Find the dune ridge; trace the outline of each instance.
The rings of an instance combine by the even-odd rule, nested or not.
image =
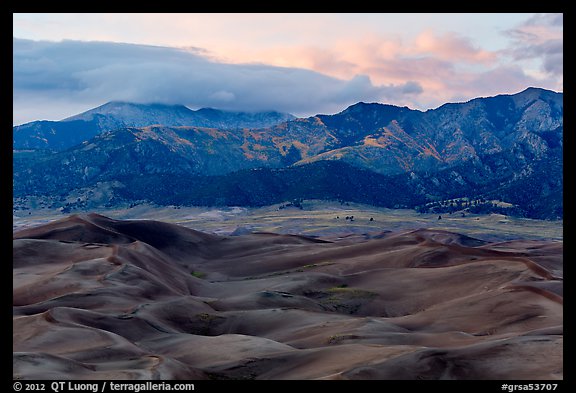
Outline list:
[[[310,238],[306,236],[254,233],[232,236],[213,235],[172,224],[149,220],[115,220],[96,214],[74,216],[13,233],[13,377],[24,379],[553,379],[563,379],[563,300],[562,241],[513,241],[493,243],[442,230],[385,231],[369,238]]]

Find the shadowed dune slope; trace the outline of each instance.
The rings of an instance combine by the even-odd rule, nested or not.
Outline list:
[[[302,236],[258,233],[227,237],[208,234],[171,224],[148,220],[119,221],[95,214],[71,216],[55,222],[13,233],[13,377],[25,379],[562,379],[563,300],[562,242],[524,241],[490,243],[451,232],[425,229],[405,232],[387,232],[382,236],[355,241],[351,238],[330,241]]]

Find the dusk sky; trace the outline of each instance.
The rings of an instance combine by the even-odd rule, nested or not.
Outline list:
[[[113,100],[183,104],[193,109],[204,107],[249,111],[274,109],[300,116],[338,112],[359,101],[388,103],[423,110],[437,107],[446,102],[466,101],[475,97],[519,92],[530,85],[563,92],[563,14],[14,14],[13,85],[13,124],[20,124],[38,119],[59,120]]]

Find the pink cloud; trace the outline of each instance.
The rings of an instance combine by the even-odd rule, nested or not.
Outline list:
[[[457,100],[467,100],[475,97],[518,92],[529,86],[556,88],[558,84],[551,78],[538,78],[528,74],[519,66],[506,63],[501,52],[491,52],[474,46],[471,40],[455,33],[438,34],[426,29],[412,40],[404,41],[397,37],[384,37],[373,34],[366,34],[360,39],[342,39],[327,47],[300,46],[280,47],[255,53],[261,62],[309,69],[342,79],[347,80],[357,75],[366,75],[375,85],[385,87],[401,86],[408,83],[419,87],[410,94],[403,94],[396,97],[381,96],[382,101],[423,109],[435,107],[445,102]],[[547,67],[553,67],[559,63],[553,62]]]
[[[453,32],[446,33],[441,35],[437,35],[431,30],[427,30],[418,35],[415,41],[412,49],[415,55],[429,55],[444,60],[488,64],[492,62],[496,59],[496,53],[484,50],[474,46],[469,39]]]
[[[424,84],[424,80],[451,77],[457,65],[486,67],[494,64],[498,54],[475,47],[470,40],[455,33],[437,35],[430,31],[424,31],[411,41],[403,42],[399,37],[384,37],[374,34],[365,34],[359,39],[348,39],[338,40],[328,47],[301,46],[279,47],[252,52],[250,56],[263,63],[292,67],[306,68],[342,79],[347,79],[360,74],[369,76],[373,82],[378,84],[403,83],[412,80],[416,80]],[[439,88],[443,84],[428,82],[429,86]]]
[[[347,81],[357,75],[365,75],[377,86],[388,87],[401,86],[408,83],[419,87],[411,94],[403,94],[397,97],[381,96],[382,101],[423,109],[435,107],[449,101],[470,99],[475,97],[518,92],[529,86],[535,86],[561,90],[561,82],[544,74],[539,76],[518,65],[509,62],[509,52],[489,51],[474,45],[473,41],[462,35],[451,33],[439,34],[426,29],[410,40],[396,36],[383,36],[375,34],[367,34],[355,39],[348,38],[336,40],[330,45],[322,47],[296,45],[260,50],[249,54],[263,63],[309,69]],[[561,42],[559,49],[558,41],[544,40],[539,45],[530,45],[531,52],[524,52],[524,56],[531,58],[541,53],[546,55],[543,67],[560,75],[558,58],[561,54]],[[542,27],[534,23],[520,26],[525,31],[535,32]],[[550,33],[538,37],[551,37]],[[516,53],[516,58],[520,58],[520,53]]]

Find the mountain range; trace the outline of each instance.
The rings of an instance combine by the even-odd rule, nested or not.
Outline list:
[[[293,198],[313,198],[365,202],[388,207],[422,208],[447,199],[500,201],[511,207],[508,213],[535,218],[561,218],[563,213],[563,94],[536,88],[529,88],[517,94],[474,99],[464,103],[450,103],[425,112],[397,106],[374,103],[358,103],[337,114],[297,118],[276,112],[250,114],[205,110],[192,111],[183,106],[111,103],[59,122],[36,122],[14,127],[14,196],[18,202],[32,196],[48,198],[52,207],[84,208],[95,200],[92,196],[103,187],[111,190],[100,203],[108,205],[138,201],[150,201],[162,204],[239,205],[265,205]]]
[[[96,136],[104,132],[127,127],[141,127],[153,125],[178,126],[190,126],[231,129],[269,127],[281,122],[294,119],[294,115],[272,111],[251,113],[223,111],[211,108],[202,108],[198,110],[192,110],[183,105],[143,104],[113,101],[88,111],[65,119],[61,121],[36,121],[13,127],[13,149],[39,149],[64,150]]]

